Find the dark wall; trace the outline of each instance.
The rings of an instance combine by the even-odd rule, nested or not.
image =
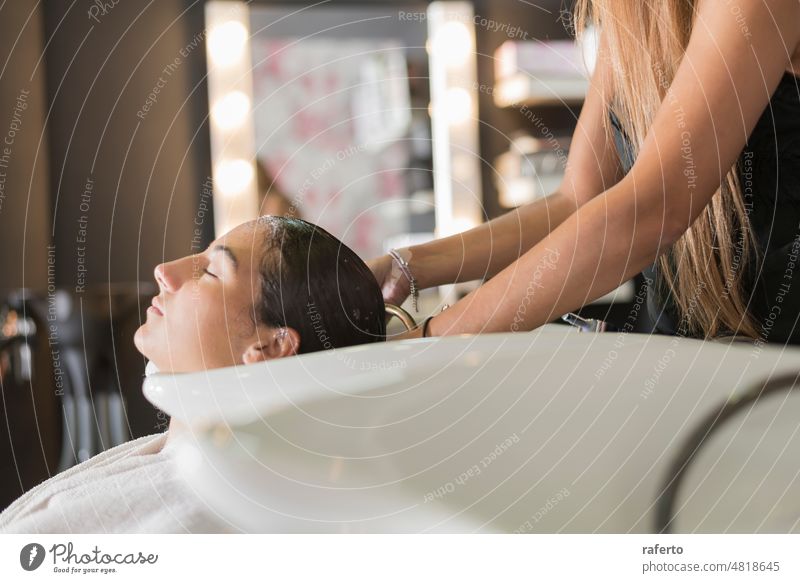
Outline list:
[[[110,282],[152,281],[152,269],[157,263],[189,252],[202,189],[210,171],[205,74],[203,3],[199,0],[161,0],[145,2],[120,2],[104,11],[91,1],[49,0],[44,10],[28,20],[27,3],[6,3],[2,11],[0,45],[11,57],[2,73],[0,96],[0,140],[10,122],[20,89],[29,88],[29,103],[11,153],[13,158],[0,209],[0,261],[9,266],[0,285],[6,289],[22,286],[25,265],[25,285],[41,289],[46,283],[49,208],[55,219],[55,281],[66,287]],[[569,0],[545,0],[533,4],[519,0],[477,0],[476,14],[496,22],[520,26],[530,38],[564,38],[569,36],[561,15]],[[526,125],[519,111],[496,108],[489,93],[479,94],[481,155],[486,159],[483,177],[484,204],[490,218],[501,213],[492,179],[494,158],[508,148],[510,133]],[[477,26],[478,82],[489,85],[494,84],[494,50],[509,37],[505,30],[489,30]],[[553,107],[536,112],[552,130],[571,134],[578,112]],[[203,224],[205,243],[213,239],[213,217],[206,213]],[[45,91],[49,94],[48,135],[42,131],[47,101]],[[147,112],[143,111],[149,96],[157,88],[159,93]],[[39,63],[45,38],[48,42],[44,60]]]
[[[190,253],[204,183],[210,173],[203,2],[186,0],[126,1],[102,5],[89,0],[49,0],[39,3],[16,1],[0,3],[0,292],[5,302],[11,289],[32,288],[28,302],[15,304],[21,314],[34,317],[37,334],[26,353],[19,342],[0,349],[0,431],[0,508],[68,464],[79,462],[122,439],[163,431],[168,420],[143,399],[141,388],[144,360],[131,341],[153,289],[153,269],[157,263]],[[201,217],[202,243],[213,239],[213,216],[209,211]],[[69,399],[92,407],[79,416],[65,406]],[[158,90],[155,100],[148,106],[148,95]],[[67,294],[48,295],[57,286]],[[69,427],[69,438],[62,438],[62,428]]]
[[[41,60],[43,43],[43,16],[40,3],[34,9],[28,2],[9,2],[4,4],[0,13],[0,119],[0,273],[0,291],[3,295],[11,289],[25,286],[39,288],[46,287],[47,265],[47,248],[50,224],[48,213],[48,146],[47,133],[44,129],[44,117],[46,109],[45,66]]]
[[[114,282],[152,281],[155,264],[189,253],[203,183],[210,171],[208,138],[203,6],[202,1],[162,0],[146,2],[122,2],[101,11],[94,2],[47,1],[44,21],[49,42],[46,53],[48,94],[53,108],[50,118],[52,209],[55,226],[58,284],[81,290],[81,286]],[[214,219],[206,213],[203,224],[209,242]],[[148,105],[148,96],[157,92],[154,102]]]

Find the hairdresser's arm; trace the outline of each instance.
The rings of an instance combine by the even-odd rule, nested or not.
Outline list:
[[[618,181],[621,176],[617,155],[604,127],[604,94],[608,72],[605,56],[605,47],[601,46],[598,60],[571,144],[564,178],[557,191],[544,198],[522,206],[466,232],[408,248],[411,253],[410,268],[422,288],[493,276],[542,239],[583,204]]]
[[[622,181],[584,204],[518,260],[430,322],[429,335],[534,329],[611,291],[652,262],[685,231],[709,201],[738,156],[790,61],[790,55],[800,39],[800,3],[796,0],[740,0],[735,4],[742,12],[735,16],[726,3],[702,0],[688,48],[665,101],[657,113],[634,166]],[[400,337],[420,336],[418,328]],[[747,35],[741,28],[742,16],[748,27]]]

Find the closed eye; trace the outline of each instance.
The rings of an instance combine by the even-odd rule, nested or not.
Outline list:
[[[204,267],[203,272],[207,274],[214,278],[218,278],[217,276],[206,269]]]

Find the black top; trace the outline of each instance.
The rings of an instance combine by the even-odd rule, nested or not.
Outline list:
[[[787,71],[753,130],[738,160],[739,178],[744,199],[763,262],[751,261],[745,271],[745,298],[751,297],[749,309],[757,322],[757,330],[767,342],[800,344],[800,212],[800,78]],[[657,262],[641,272],[654,284],[647,289],[647,312],[654,325],[654,332],[678,334],[679,316],[672,296],[660,280]],[[624,173],[628,173],[633,163],[629,142],[613,112],[611,118],[616,147]]]

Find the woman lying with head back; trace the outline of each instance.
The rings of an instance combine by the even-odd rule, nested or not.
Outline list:
[[[384,305],[380,288],[366,264],[349,248],[322,228],[300,219],[267,215],[237,227],[215,241],[204,252],[159,265],[154,269],[159,292],[148,311],[147,319],[134,336],[136,346],[161,372],[191,372],[260,361],[323,350],[385,340]]]
[[[323,350],[385,340],[385,310],[380,288],[368,267],[353,251],[323,229],[300,219],[266,216],[241,225],[215,240],[204,252],[156,266],[155,275],[160,290],[133,340],[138,350],[149,359],[149,371],[181,373],[253,363]],[[175,467],[173,435],[177,427],[174,419],[167,432],[146,436],[105,451],[53,477],[25,493],[0,514],[0,531],[21,533],[104,532],[224,532],[232,530],[209,511],[181,479]]]

